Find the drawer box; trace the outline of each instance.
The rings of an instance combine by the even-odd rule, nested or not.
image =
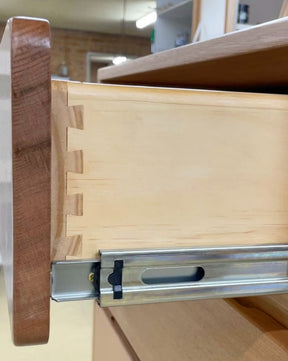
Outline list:
[[[288,99],[287,95],[275,95],[132,87],[74,83],[60,83],[56,81],[52,83],[52,249],[53,259],[64,259],[68,256],[88,258],[96,257],[99,249],[159,248],[176,247],[271,244],[285,242],[288,222],[288,204],[285,200],[288,194],[288,123],[287,119]]]

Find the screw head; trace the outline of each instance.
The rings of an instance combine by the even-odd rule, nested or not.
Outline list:
[[[88,277],[88,278],[90,282],[94,282],[94,274],[95,273],[91,272]]]

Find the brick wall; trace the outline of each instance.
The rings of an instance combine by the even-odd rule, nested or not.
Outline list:
[[[150,53],[150,39],[132,36],[128,36],[123,39],[118,35],[103,34],[90,32],[56,29],[52,29],[52,73],[55,74],[59,73],[59,66],[64,59],[69,68],[69,75],[71,80],[75,80],[84,81],[86,74],[86,53],[89,52],[112,53],[116,54],[125,52],[125,55],[143,56]]]
[[[51,34],[52,44],[51,65],[52,74],[59,74],[59,69],[62,61],[65,61],[69,69],[69,76],[71,80],[80,81],[85,81],[86,73],[86,53],[89,52],[112,53],[125,53],[125,55],[143,56],[150,53],[150,40],[146,38],[131,36],[122,37],[118,35],[105,34],[83,31],[59,29],[52,29]],[[2,37],[5,24],[0,23],[0,37]]]

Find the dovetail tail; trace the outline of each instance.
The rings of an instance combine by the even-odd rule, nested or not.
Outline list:
[[[66,172],[81,173],[83,173],[83,151],[81,150],[77,150],[75,151],[67,152],[66,155],[66,165],[65,163]]]
[[[67,216],[68,215],[82,216],[83,214],[83,194],[71,194],[66,196],[66,203],[65,208]]]
[[[68,151],[69,137],[69,128],[75,128],[83,131],[84,126],[83,121],[83,111],[84,107],[81,105],[76,106],[70,106],[67,108],[68,112],[68,123],[66,123],[66,146],[65,163],[66,181],[68,172],[77,173],[83,173],[83,150]],[[66,240],[66,244],[68,248],[66,254],[69,259],[69,256],[74,257],[81,257],[82,253],[82,235],[75,235],[71,236],[67,235],[67,224],[69,221],[69,217],[78,216],[83,216],[83,194],[66,194],[65,206],[66,216],[66,232],[65,236]]]
[[[81,257],[82,253],[82,235],[76,235],[74,236],[70,236],[66,237],[66,242],[69,246],[67,250],[66,254],[68,257],[66,258],[69,258],[69,256],[74,257]]]
[[[67,233],[67,222],[69,222],[69,217],[78,217],[83,215],[83,195],[79,194],[71,195],[67,193],[67,172],[83,173],[83,151],[68,152],[69,129],[81,132],[84,124],[83,117],[83,105],[75,106],[68,106],[68,82],[52,82],[52,115],[51,119],[52,125],[52,193],[51,197],[52,201],[52,220],[51,224],[52,252],[52,259],[63,260],[67,256],[79,258],[82,254],[82,236],[77,233],[72,235]],[[22,154],[22,148],[18,153]],[[77,147],[70,150],[77,150]],[[34,149],[28,150],[32,152]]]
[[[83,194],[70,194],[66,196],[65,206],[66,214],[65,216],[66,220],[66,227],[65,234],[66,244],[68,248],[66,252],[66,256],[81,257],[82,253],[82,235],[75,235],[71,236],[67,235],[67,225],[72,216],[83,216]]]
[[[69,114],[68,121],[68,127],[76,128],[78,129],[82,129],[84,128],[83,121],[83,113],[84,109],[83,105],[80,105],[76,106],[69,106],[68,109]]]

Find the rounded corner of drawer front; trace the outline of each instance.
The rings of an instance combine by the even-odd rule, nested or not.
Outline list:
[[[14,345],[29,345],[47,343],[49,336],[50,298],[50,257],[51,223],[51,101],[50,46],[50,29],[48,20],[16,17],[8,20],[0,48],[0,79],[1,83],[0,100],[1,111],[0,134],[1,139],[0,196],[0,238],[5,280],[12,331]]]

